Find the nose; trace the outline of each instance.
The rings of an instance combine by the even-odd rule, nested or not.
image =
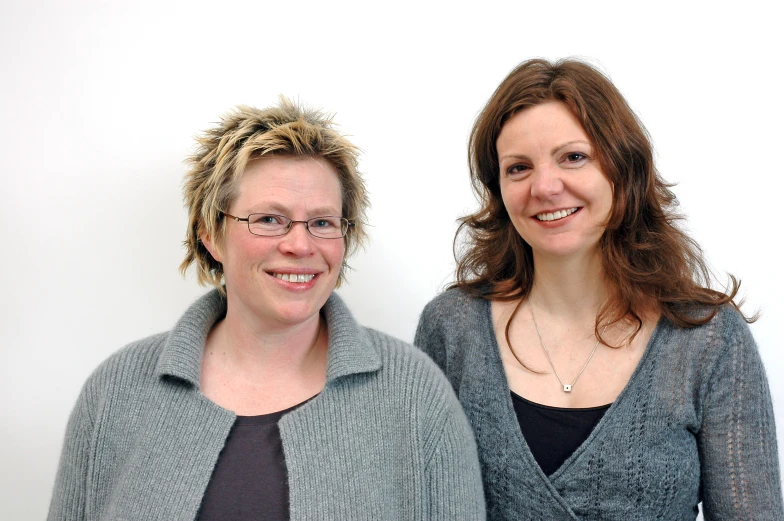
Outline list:
[[[314,252],[313,238],[310,234],[307,229],[306,223],[302,222],[293,222],[288,233],[282,236],[279,245],[280,251],[286,254],[293,255],[300,257],[307,256]]]
[[[550,165],[546,165],[535,169],[532,176],[531,195],[536,198],[548,200],[558,195],[563,191],[564,185],[561,177],[561,173],[557,167]]]

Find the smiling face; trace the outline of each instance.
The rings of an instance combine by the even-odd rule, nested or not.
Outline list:
[[[591,143],[580,123],[563,102],[551,101],[523,109],[510,118],[502,128],[496,143],[500,168],[500,185],[503,202],[513,224],[520,235],[532,248],[535,258],[595,254],[612,204],[612,186],[602,172]]]
[[[270,330],[317,321],[319,312],[336,285],[344,255],[344,240],[316,238],[309,234],[303,223],[294,223],[286,235],[271,237],[250,234],[247,224],[228,219],[223,239],[217,245],[208,237],[202,237],[203,242],[215,259],[223,265],[228,302],[228,313],[236,313]],[[254,213],[265,213],[283,215],[293,220],[305,221],[319,216],[342,216],[341,188],[335,169],[327,162],[318,158],[285,156],[259,159],[250,162],[238,183],[238,196],[227,212],[242,218]]]

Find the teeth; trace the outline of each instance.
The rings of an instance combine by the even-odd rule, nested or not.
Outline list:
[[[315,274],[300,274],[276,273],[273,275],[277,278],[287,282],[304,283],[311,281],[315,276]]]
[[[536,215],[536,218],[541,221],[551,221],[560,219],[572,214],[572,213],[576,212],[578,208],[569,208],[571,209],[561,210],[551,213],[543,213]]]

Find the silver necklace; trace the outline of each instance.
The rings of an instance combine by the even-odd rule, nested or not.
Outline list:
[[[571,392],[573,387],[581,376],[594,355],[600,342],[599,337],[597,340],[587,360],[572,383],[570,384],[565,384],[559,375],[553,363],[548,350],[543,339],[538,326],[535,316],[532,304],[529,299],[529,304],[535,328],[541,344],[550,365],[559,382],[563,386],[563,391],[567,393]],[[607,328],[606,324],[602,331],[602,337]]]

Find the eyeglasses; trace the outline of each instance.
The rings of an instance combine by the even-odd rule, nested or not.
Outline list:
[[[257,213],[251,214],[246,218],[242,218],[220,211],[222,215],[240,222],[246,222],[251,234],[269,237],[286,235],[295,223],[301,223],[305,224],[307,231],[314,237],[326,239],[337,239],[345,237],[349,228],[355,224],[344,217],[328,216],[315,217],[305,221],[294,220],[282,215]]]

